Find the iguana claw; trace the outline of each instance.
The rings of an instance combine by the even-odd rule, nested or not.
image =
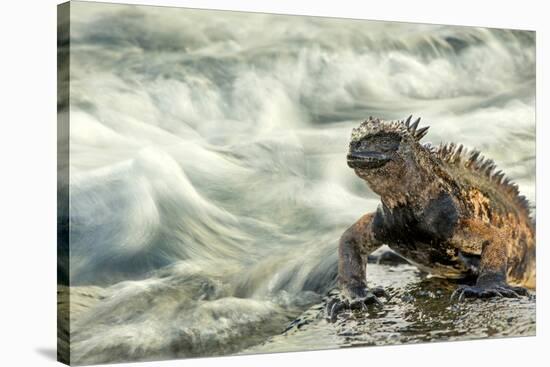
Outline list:
[[[375,288],[371,289],[363,288],[360,292],[350,299],[344,298],[340,296],[336,296],[327,303],[326,310],[327,320],[330,322],[335,322],[339,313],[345,309],[366,311],[369,305],[374,305],[378,307],[383,307],[383,303],[380,301],[379,297],[389,298],[387,292],[381,288]]]
[[[455,301],[461,302],[465,300],[465,298],[487,298],[498,297],[517,298],[528,295],[528,292],[525,288],[512,286],[505,284],[499,284],[492,286],[475,286],[461,285],[453,292],[450,298],[451,302],[457,300]]]

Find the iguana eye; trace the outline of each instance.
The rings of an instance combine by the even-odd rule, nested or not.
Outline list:
[[[380,146],[383,148],[391,148],[394,144],[393,142],[386,138],[387,139],[384,139],[380,142]]]
[[[381,151],[388,152],[394,151],[398,149],[400,142],[400,137],[396,134],[387,134],[389,135],[385,135],[377,137],[374,142],[373,146],[375,146],[377,150]]]
[[[382,134],[372,135],[365,138],[360,141],[352,143],[350,147],[353,151],[376,152],[390,153],[397,150],[400,144],[401,139],[399,135],[389,133],[391,134]]]

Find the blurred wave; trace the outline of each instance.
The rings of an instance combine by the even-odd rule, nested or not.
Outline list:
[[[370,115],[390,119],[419,114],[430,126],[429,142],[456,141],[480,149],[510,175],[535,205],[535,38],[533,32],[476,28],[149,7],[76,2],[71,8],[71,184],[70,188],[71,284],[88,290],[98,302],[78,314],[74,324],[73,356],[80,362],[90,362],[231,353],[258,342],[324,294],[335,283],[337,241],[340,234],[359,217],[377,206],[377,198],[344,164],[350,129]]]

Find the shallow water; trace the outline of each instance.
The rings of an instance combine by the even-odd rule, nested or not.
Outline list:
[[[534,336],[536,332],[536,303],[534,294],[518,299],[503,298],[497,299],[469,299],[460,303],[450,302],[450,297],[457,284],[447,280],[428,277],[409,265],[400,265],[396,266],[369,264],[368,273],[370,285],[382,286],[389,292],[390,297],[381,308],[370,306],[368,312],[350,311],[343,312],[334,323],[327,321],[325,309],[327,299],[338,294],[335,290],[320,303],[313,306],[293,321],[284,332],[269,339],[263,343],[245,350],[241,353],[259,353],[325,349],[346,347],[447,341],[516,336]]]
[[[328,339],[299,342],[308,332],[280,336],[290,322],[321,300],[335,286],[338,236],[361,216],[375,209],[379,200],[346,165],[345,158],[351,128],[370,115],[392,120],[418,114],[431,128],[426,140],[435,144],[452,140],[483,151],[518,184],[535,208],[535,33],[492,29],[223,12],[74,2],[71,9],[70,114],[70,272],[62,275],[71,278],[72,362],[85,363],[215,355],[260,350],[280,343],[303,348],[345,345],[337,330],[316,322]],[[479,337],[490,334],[488,327],[474,330],[475,322],[444,324],[457,313],[443,310],[445,296],[388,305],[388,316],[369,319],[398,342],[457,337]],[[373,282],[394,281],[397,294],[425,286],[410,268],[374,268]],[[494,320],[497,333],[524,335],[534,332],[534,302],[519,301],[526,310],[508,330]],[[467,313],[469,318],[508,305],[506,300],[472,305],[480,311]],[[357,343],[369,343],[369,334],[362,331]],[[429,319],[414,321],[420,311]],[[407,333],[418,328],[425,330],[413,335]]]

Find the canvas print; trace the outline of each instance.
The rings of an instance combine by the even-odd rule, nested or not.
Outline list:
[[[71,1],[58,7],[58,359],[76,365],[434,342],[536,335],[535,131],[535,31],[284,15]]]

